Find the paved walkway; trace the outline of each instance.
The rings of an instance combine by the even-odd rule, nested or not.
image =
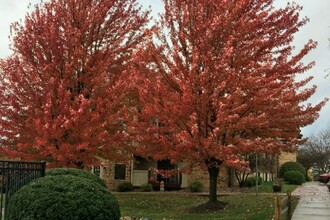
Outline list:
[[[293,195],[301,196],[299,202],[295,210],[293,215],[292,220],[330,220],[330,193],[326,185],[315,181],[313,182],[309,182],[305,183],[297,188],[292,194]]]

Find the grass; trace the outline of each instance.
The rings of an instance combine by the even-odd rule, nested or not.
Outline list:
[[[210,220],[215,219],[238,220],[271,220],[274,213],[274,205],[273,182],[265,182],[258,186],[258,191],[260,194],[256,196],[255,191],[255,187],[247,188],[242,188],[243,193],[237,192],[239,193],[234,194],[219,196],[220,201],[229,203],[224,210],[221,210],[204,214],[193,214],[188,211],[190,209],[208,201],[208,196],[188,193],[165,192],[147,193],[113,193],[120,205],[121,213],[122,216],[137,217],[149,217],[154,220],[160,219],[191,220],[195,220],[206,219]],[[296,185],[282,184],[282,193],[292,191],[297,187]],[[292,197],[292,205],[293,211],[298,202],[298,197]],[[284,198],[283,194],[280,197]]]
[[[263,182],[262,184],[258,186],[258,192],[265,193],[272,193],[273,191],[273,182]],[[293,190],[297,188],[297,185],[286,184],[284,182],[282,185],[282,193],[285,193],[290,191],[293,192],[291,191],[295,191]],[[253,191],[257,190],[255,188],[257,187],[252,187],[251,190]]]
[[[218,200],[229,203],[224,210],[221,210],[204,214],[193,214],[188,212],[189,209],[208,201],[208,197],[189,193],[185,194],[181,193],[166,192],[164,193],[124,193],[126,194],[118,193],[114,193],[114,195],[117,199],[120,205],[121,213],[122,216],[138,217],[149,217],[154,220],[166,218],[166,219],[185,220],[215,219],[238,220],[271,220],[274,213],[273,202],[274,204],[274,195],[270,194],[259,194],[258,198],[255,194],[246,193],[242,193],[230,195],[220,196]]]

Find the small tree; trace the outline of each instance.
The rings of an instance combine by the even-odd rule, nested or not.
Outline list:
[[[319,169],[320,174],[321,173],[325,173],[330,171],[330,130],[327,130],[314,135],[307,139],[307,141],[301,146],[300,147],[298,151],[298,155],[297,159],[299,163],[303,164],[305,168],[315,167],[315,168]]]
[[[256,155],[255,153],[252,153],[248,154],[242,155],[242,159],[249,163],[241,163],[238,167],[237,165],[233,167],[234,169],[235,176],[238,182],[240,187],[243,187],[246,180],[250,174],[250,173],[254,173],[257,172],[256,169],[258,166],[258,173],[261,172],[265,173],[270,174],[269,178],[272,179],[273,176],[275,171],[275,160],[276,156],[271,154],[260,154]],[[256,161],[256,156],[257,158],[258,156],[258,161]],[[258,164],[255,163],[258,162]]]
[[[252,154],[248,154],[241,157],[244,158],[244,161],[238,160],[235,161],[230,163],[229,164],[232,169],[234,169],[234,173],[239,185],[239,187],[244,187],[244,184],[251,173],[251,158]]]

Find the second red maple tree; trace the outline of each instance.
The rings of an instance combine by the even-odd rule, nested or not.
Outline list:
[[[305,65],[301,62],[303,57],[317,45],[314,41],[307,42],[304,48],[293,56],[292,37],[308,20],[299,20],[300,7],[294,4],[289,5],[282,9],[274,9],[272,0],[238,0],[232,1],[210,0],[165,0],[165,13],[162,19],[163,34],[158,34],[160,43],[150,47],[148,65],[147,69],[143,63],[138,71],[137,81],[143,86],[139,86],[141,107],[137,113],[138,119],[132,132],[139,144],[138,153],[158,160],[171,159],[172,163],[185,162],[189,164],[198,164],[208,171],[210,179],[210,203],[218,201],[216,191],[220,166],[225,163],[238,163],[241,159],[240,154],[252,152],[278,153],[282,150],[294,150],[301,127],[311,124],[316,118],[325,101],[314,106],[303,103],[314,94],[316,87],[307,88],[303,87],[312,79],[308,78],[300,82],[295,82],[295,76],[310,69],[314,63]]]

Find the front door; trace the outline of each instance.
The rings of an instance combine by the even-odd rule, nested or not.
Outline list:
[[[160,174],[157,175],[157,179],[160,183],[160,181],[164,181],[165,185],[165,188],[171,189],[176,188],[180,188],[181,184],[181,174],[177,174],[177,173],[175,174],[170,176],[170,177],[166,175]],[[170,160],[166,159],[168,160],[162,160],[157,162],[157,169],[160,170],[167,172],[166,171],[178,169],[176,164],[171,164]]]

